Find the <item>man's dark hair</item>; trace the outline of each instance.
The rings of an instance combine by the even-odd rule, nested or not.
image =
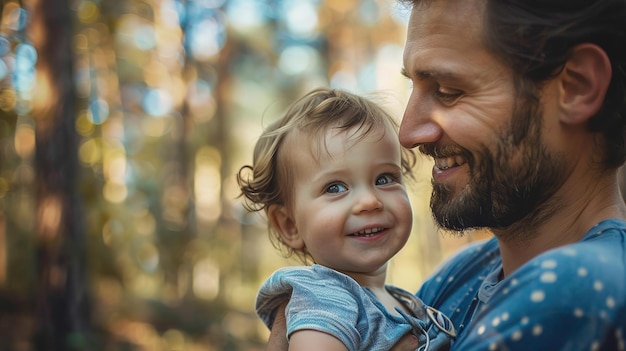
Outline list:
[[[618,167],[623,164],[626,158],[625,132],[626,128],[626,0],[487,0],[485,41],[489,49],[505,61],[521,79],[534,84],[535,89],[558,73],[568,58],[572,47],[582,43],[593,43],[602,48],[609,57],[612,67],[612,78],[602,108],[590,121],[588,126],[591,130],[603,133],[605,137],[605,165],[611,168]]]

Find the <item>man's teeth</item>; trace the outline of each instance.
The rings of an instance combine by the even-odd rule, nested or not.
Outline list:
[[[462,165],[466,163],[465,159],[463,157],[459,156],[452,156],[448,157],[439,157],[434,159],[436,167],[442,170],[448,169],[453,167]]]
[[[385,229],[381,227],[379,228],[372,228],[363,230],[353,234],[355,236],[363,236],[367,237],[369,236],[373,236],[378,233],[384,230]]]

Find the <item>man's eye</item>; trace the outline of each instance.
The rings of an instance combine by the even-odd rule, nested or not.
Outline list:
[[[462,94],[462,92],[458,90],[441,87],[440,87],[436,90],[435,94],[440,101],[445,104],[450,104],[455,102]]]
[[[348,190],[347,187],[341,184],[337,183],[329,185],[326,189],[326,193],[340,193],[344,192]]]

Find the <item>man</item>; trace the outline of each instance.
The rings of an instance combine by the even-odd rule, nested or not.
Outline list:
[[[434,158],[431,210],[439,226],[461,233],[470,228],[490,228],[495,238],[467,248],[441,267],[417,293],[421,299],[450,317],[459,333],[452,350],[626,350],[626,209],[619,191],[617,173],[625,158],[624,130],[626,121],[626,0],[508,0],[426,0],[413,2],[402,71],[414,84],[400,128],[400,143]],[[275,322],[268,349],[279,350],[287,348],[281,321]],[[415,338],[406,337],[394,350],[414,350],[417,346]]]

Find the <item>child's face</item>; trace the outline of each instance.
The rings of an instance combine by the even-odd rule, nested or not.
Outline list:
[[[316,263],[347,273],[370,273],[386,267],[386,262],[402,248],[408,239],[412,224],[412,211],[402,178],[401,157],[401,147],[396,133],[390,128],[386,130],[372,130],[368,135],[361,138],[353,135],[355,128],[339,132],[335,129],[330,130],[311,148],[291,144],[293,152],[289,158],[294,164],[293,173],[295,190],[293,200],[292,216],[297,234]]]

